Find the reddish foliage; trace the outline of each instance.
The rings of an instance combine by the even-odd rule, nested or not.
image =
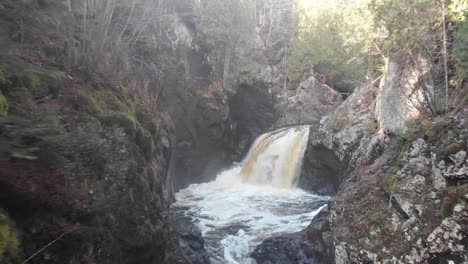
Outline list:
[[[0,185],[6,185],[9,193],[15,196],[21,197],[35,202],[47,204],[56,207],[73,208],[77,209],[89,207],[90,199],[86,193],[78,193],[74,190],[65,182],[62,173],[56,168],[51,168],[43,167],[37,162],[15,160],[11,160],[8,156],[0,153],[0,176],[1,174]]]
[[[42,61],[38,56],[31,54],[24,54],[20,55],[20,57],[23,61],[35,66],[40,67],[44,66]]]

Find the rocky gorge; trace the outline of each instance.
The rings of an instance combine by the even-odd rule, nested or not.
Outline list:
[[[427,96],[428,75],[436,75],[424,56],[411,59],[395,54],[387,58],[386,71],[378,79],[355,83],[350,94],[334,88],[324,75],[315,69],[305,69],[300,81],[293,83],[287,74],[286,55],[291,32],[275,32],[262,10],[269,10],[262,1],[255,5],[255,51],[245,51],[244,42],[233,48],[232,57],[223,53],[229,48],[214,46],[196,13],[198,9],[193,1],[183,0],[160,4],[165,22],[151,27],[149,36],[159,34],[160,42],[154,44],[151,37],[135,40],[134,59],[117,65],[127,70],[122,77],[109,78],[103,67],[109,67],[116,72],[117,62],[102,60],[96,70],[84,62],[74,65],[59,56],[74,52],[69,45],[78,47],[85,29],[79,29],[72,41],[58,37],[63,13],[72,12],[78,19],[98,17],[74,11],[77,6],[57,4],[53,1],[31,1],[32,5],[16,6],[15,1],[0,1],[0,14],[8,22],[2,27],[0,73],[0,263],[211,263],[203,233],[189,216],[173,208],[176,193],[191,185],[213,181],[218,173],[241,161],[259,135],[279,128],[309,125],[309,138],[303,158],[298,187],[312,193],[332,198],[302,231],[265,237],[249,255],[259,264],[321,263],[468,263],[468,222],[468,128],[467,83],[462,81],[449,110],[435,114]],[[275,23],[278,28],[289,28],[293,12],[286,8],[292,1],[280,1]],[[140,24],[122,15],[123,33]],[[149,68],[131,68],[135,60],[146,66],[153,60],[158,61]],[[136,11],[135,7],[124,6],[124,15]],[[219,67],[231,64],[230,75]],[[267,36],[277,36],[276,42],[265,40]]]

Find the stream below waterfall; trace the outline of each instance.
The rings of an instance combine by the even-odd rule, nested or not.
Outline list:
[[[177,193],[174,209],[182,211],[199,227],[205,240],[205,246],[213,264],[246,264],[255,262],[250,256],[251,252],[266,238],[271,236],[297,232],[307,227],[313,218],[325,205],[329,197],[320,196],[307,192],[295,187],[301,167],[303,157],[308,139],[309,127],[303,126],[283,129],[264,134],[255,141],[242,163],[220,173],[214,181],[200,184],[193,184]]]

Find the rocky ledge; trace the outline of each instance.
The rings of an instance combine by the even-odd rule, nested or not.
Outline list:
[[[329,219],[330,212],[327,206],[318,213],[307,228],[301,231],[296,233],[273,237],[265,239],[254,251],[251,255],[259,264],[295,264],[299,263],[304,264],[323,264],[330,263],[332,259],[332,247],[331,249],[332,236]]]

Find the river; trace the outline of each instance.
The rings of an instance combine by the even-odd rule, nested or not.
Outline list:
[[[194,184],[176,193],[175,210],[182,210],[200,229],[205,240],[205,246],[213,264],[245,264],[256,263],[249,255],[265,238],[282,234],[297,232],[307,227],[311,220],[326,204],[329,197],[319,196],[296,187],[309,134],[309,128],[305,126],[285,128],[261,135],[254,143],[242,163],[219,173],[214,181],[200,184]]]

